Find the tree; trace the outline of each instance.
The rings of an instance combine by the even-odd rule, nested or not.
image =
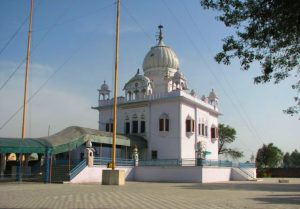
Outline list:
[[[284,167],[289,168],[296,167],[300,167],[300,154],[297,150],[296,148],[290,155],[288,152],[284,155],[283,159],[283,163]]]
[[[287,168],[290,167],[291,167],[292,163],[290,156],[291,155],[287,152],[283,157],[283,167]]]
[[[277,147],[272,144],[274,143],[269,143],[271,144],[265,145],[265,144],[258,150],[256,158],[256,165],[259,170],[263,170],[266,168],[275,168],[279,167],[282,163],[283,157],[283,152]]]
[[[225,154],[223,155],[229,156],[234,159],[237,159],[243,157],[243,152],[241,152],[237,150],[225,147],[227,146],[225,145],[232,143],[236,138],[236,130],[228,125],[226,126],[223,124],[219,124],[218,129],[219,127],[219,138],[218,143],[219,147],[218,148],[218,152],[220,155]]]
[[[224,23],[226,27],[234,27],[236,34],[225,38],[223,41],[223,50],[215,56],[215,60],[219,63],[223,62],[224,64],[229,65],[232,59],[236,58],[240,59],[241,70],[248,70],[252,62],[259,62],[262,69],[262,74],[254,78],[254,83],[265,83],[271,81],[278,83],[293,74],[298,77],[297,82],[291,87],[300,93],[300,37],[300,0],[201,0],[201,4],[204,9],[211,9],[219,11],[221,14],[216,18],[220,21]],[[296,104],[283,112],[292,115],[300,111],[300,97],[294,97]]]
[[[291,153],[290,157],[291,163],[291,167],[300,167],[300,154],[296,149]]]

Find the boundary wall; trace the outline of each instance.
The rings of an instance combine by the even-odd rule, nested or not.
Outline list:
[[[118,167],[117,169],[125,170],[125,180],[128,181],[160,182],[189,182],[208,183],[219,182],[234,181],[236,180],[241,181],[245,181],[250,180],[248,175],[243,172],[235,172],[235,168],[227,167],[212,167],[190,166],[135,166],[137,167],[129,166],[124,166],[122,167]],[[94,166],[92,167],[86,167],[76,176],[69,183],[102,183],[102,171],[106,169],[106,166]],[[251,170],[256,173],[256,169],[254,168]]]

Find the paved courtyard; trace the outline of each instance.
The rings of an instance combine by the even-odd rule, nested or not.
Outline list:
[[[288,184],[278,183],[278,179],[265,179],[261,182],[238,182],[206,184],[190,183],[156,183],[134,182],[126,182],[126,186],[105,186],[98,184],[56,184],[24,183],[20,184],[16,183],[0,183],[0,208],[60,208],[64,209],[69,208],[94,208],[103,209],[114,208],[118,209],[127,208],[137,208],[156,209],[160,208],[185,209],[195,208],[210,209],[242,209],[246,208],[253,209],[266,209],[270,208],[274,209],[278,208],[287,209],[300,208],[300,179],[290,179]]]

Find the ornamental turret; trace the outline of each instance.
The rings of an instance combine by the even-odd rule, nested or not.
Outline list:
[[[148,95],[152,94],[152,84],[151,80],[147,77],[141,74],[140,75],[140,70],[138,69],[136,74],[126,83],[123,90],[125,90],[126,100],[133,100],[145,98]]]
[[[108,84],[107,86],[105,79],[103,84],[102,84],[100,89],[98,89],[99,95],[99,100],[106,100],[110,99],[110,92]]]
[[[208,103],[212,105],[213,106],[215,110],[218,110],[218,97],[214,91],[214,90],[213,88],[208,97]]]
[[[172,90],[187,90],[188,88],[187,89],[186,79],[184,77],[183,73],[178,69],[176,73],[174,75],[172,79]]]

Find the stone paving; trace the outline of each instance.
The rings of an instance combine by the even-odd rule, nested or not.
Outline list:
[[[47,185],[39,183],[0,183],[0,208],[59,208],[63,209],[70,208],[90,208],[107,209],[112,208],[121,209],[130,208],[143,209],[141,208],[150,209],[168,208],[177,209],[193,208],[210,209],[266,209],[270,208],[275,209],[287,209],[300,208],[300,179],[289,179],[290,182],[285,184],[278,183],[278,179],[264,179],[264,181],[258,182],[231,182],[207,184],[191,183],[157,183],[135,182],[126,182],[126,186],[104,186],[100,184],[49,184]]]

